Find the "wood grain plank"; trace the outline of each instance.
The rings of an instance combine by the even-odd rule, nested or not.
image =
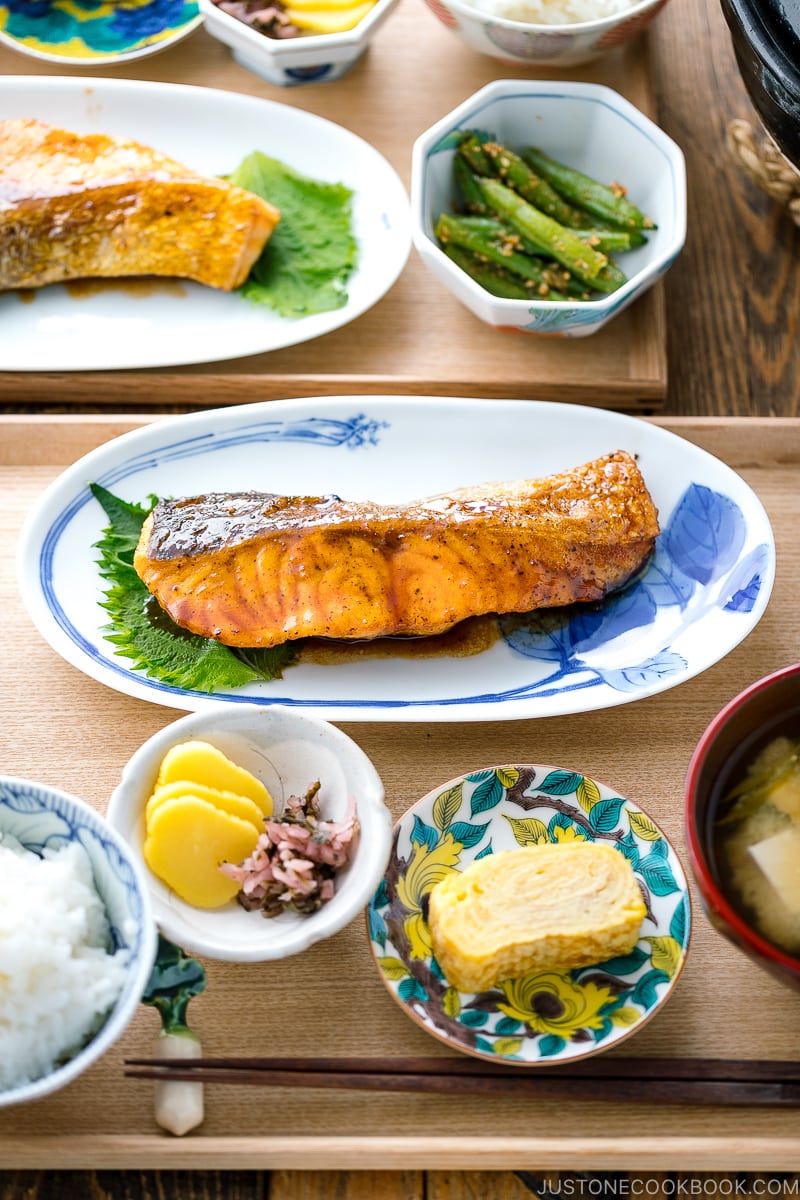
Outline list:
[[[800,1161],[800,1139],[797,1135],[742,1138],[734,1142],[728,1137],[698,1132],[666,1138],[652,1133],[636,1137],[605,1134],[597,1137],[478,1137],[468,1142],[458,1136],[407,1138],[389,1136],[366,1139],[354,1135],[348,1138],[287,1137],[275,1138],[196,1138],[155,1140],[131,1135],[41,1136],[3,1148],[4,1171],[28,1170],[38,1153],[40,1163],[59,1163],[59,1172],[91,1172],[94,1181],[105,1172],[124,1172],[125,1183],[147,1163],[146,1171],[159,1171],[159,1182],[167,1175],[201,1172],[207,1177],[221,1170],[226,1180],[232,1165],[237,1176],[279,1169],[294,1172],[323,1171],[332,1181],[342,1172],[404,1173],[412,1161],[419,1171],[477,1172],[487,1175],[536,1170],[546,1172],[674,1171],[677,1162],[686,1176],[721,1171],[726,1163],[728,1171],[768,1173],[796,1172]],[[171,1194],[184,1200],[179,1189]]]
[[[530,1200],[531,1188],[514,1173],[478,1171],[468,1172],[455,1170],[449,1171],[427,1171],[426,1179],[427,1187],[426,1200],[485,1200],[488,1196],[495,1200]]]
[[[269,1200],[269,1174],[261,1172],[167,1170],[160,1172],[144,1169],[121,1173],[115,1170],[99,1170],[88,1175],[67,1170],[7,1171],[0,1174],[0,1200],[163,1200],[169,1196],[186,1200]]]
[[[270,1177],[268,1200],[426,1200],[425,1181],[422,1171],[399,1170],[393,1171],[348,1169],[343,1171],[273,1171]]]
[[[653,27],[654,82],[658,99],[659,123],[685,152],[689,184],[687,244],[665,279],[665,298],[669,316],[668,369],[671,396],[664,411],[686,414],[799,415],[800,406],[800,341],[796,329],[800,306],[800,228],[794,225],[785,209],[767,197],[731,159],[726,150],[726,129],[733,118],[747,119],[756,130],[762,129],[737,71],[731,42],[719,3],[673,0]]]

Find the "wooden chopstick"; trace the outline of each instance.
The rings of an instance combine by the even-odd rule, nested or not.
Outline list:
[[[639,1102],[669,1104],[800,1107],[800,1064],[790,1062],[701,1059],[589,1059],[559,1066],[526,1068],[498,1065],[478,1059],[354,1059],[222,1058],[183,1060],[149,1059],[125,1059],[126,1077],[264,1086],[387,1091],[491,1097]]]
[[[781,1060],[752,1060],[705,1058],[615,1057],[607,1055],[563,1062],[553,1066],[539,1065],[529,1068],[517,1065],[463,1056],[375,1058],[322,1057],[203,1057],[187,1060],[163,1059],[156,1057],[124,1059],[126,1065],[173,1068],[187,1065],[208,1070],[231,1069],[239,1070],[332,1073],[485,1075],[504,1077],[518,1077],[522,1071],[530,1070],[541,1076],[608,1078],[660,1078],[800,1082],[800,1062]]]

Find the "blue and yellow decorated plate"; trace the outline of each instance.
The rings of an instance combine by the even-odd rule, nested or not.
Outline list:
[[[147,56],[175,44],[201,25],[202,19],[196,0],[123,0],[115,3],[108,0],[8,0],[0,5],[0,43],[16,51],[43,60],[84,67],[103,66]]]
[[[389,866],[367,909],[370,946],[386,988],[411,1019],[436,1038],[461,1051],[480,1058],[525,1066],[541,1066],[586,1057],[621,1043],[655,1015],[673,991],[687,956],[692,917],[687,881],[675,851],[654,821],[637,804],[584,775],[554,766],[506,765],[471,772],[437,788],[408,810],[395,827]],[[466,994],[449,985],[433,955],[426,916],[429,890],[449,872],[462,870],[479,857],[522,846],[576,840],[609,842],[631,862],[647,909],[638,943],[629,955],[571,971],[535,973],[502,982],[481,994]]]

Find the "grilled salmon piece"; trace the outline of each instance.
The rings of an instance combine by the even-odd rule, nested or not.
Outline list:
[[[259,197],[219,179],[207,178],[144,145],[103,134],[79,135],[29,118],[0,121],[0,290],[31,288],[74,279],[101,277],[160,276],[182,277],[225,291],[241,286],[281,217],[277,209]]]
[[[290,497],[255,493],[219,494],[159,501],[144,523],[134,559],[135,570],[162,607],[180,627],[234,647],[267,647],[298,638],[370,639],[391,635],[436,635],[466,618],[489,613],[521,612],[601,598],[631,577],[647,560],[659,530],[656,510],[633,458],[618,452],[542,480],[480,485],[398,507],[326,497]]]

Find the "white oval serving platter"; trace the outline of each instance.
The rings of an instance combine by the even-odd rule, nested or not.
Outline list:
[[[67,662],[113,689],[165,706],[194,711],[218,701],[292,705],[332,720],[461,721],[545,717],[607,708],[658,694],[699,674],[728,654],[755,627],[767,605],[775,574],[775,541],[765,509],[748,484],[730,468],[697,446],[643,419],[583,406],[542,402],[399,396],[344,396],[255,403],[161,419],[108,442],[66,469],[45,491],[27,519],[19,544],[18,569],[23,601],[42,635]],[[636,580],[601,604],[573,606],[500,622],[500,636],[478,654],[429,656],[339,655],[335,663],[301,660],[280,678],[210,695],[161,683],[134,669],[108,639],[96,544],[109,521],[87,486],[96,482],[126,501],[144,505],[149,496],[176,497],[207,492],[258,490],[290,495],[337,494],[347,499],[403,502],[482,482],[542,477],[618,449],[634,454],[659,511],[662,531],[652,561]]]

